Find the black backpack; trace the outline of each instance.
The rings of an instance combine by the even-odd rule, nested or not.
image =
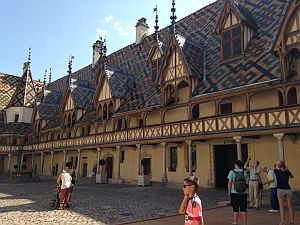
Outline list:
[[[237,193],[243,193],[245,192],[247,188],[246,179],[244,175],[244,171],[240,172],[237,172],[233,170],[233,171],[235,175],[234,185],[234,189],[235,189]]]

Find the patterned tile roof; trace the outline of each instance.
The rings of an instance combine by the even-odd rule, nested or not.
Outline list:
[[[195,96],[233,88],[264,81],[268,81],[280,78],[280,65],[278,57],[269,50],[275,33],[279,28],[279,23],[284,13],[287,2],[282,0],[240,0],[239,3],[233,2],[233,6],[239,15],[248,25],[257,27],[257,32],[248,45],[241,57],[225,62],[220,62],[220,36],[215,32],[215,28],[224,6],[225,1],[219,0],[207,6],[182,19],[176,23],[176,32],[179,36],[184,37],[186,41],[181,47],[185,60],[192,74],[199,77],[200,81],[192,94]],[[152,82],[148,65],[149,54],[157,42],[155,34],[144,38],[140,44],[132,44],[121,49],[113,53],[108,56],[108,65],[113,68],[112,71],[121,71],[120,74],[116,72],[116,81],[111,77],[111,85],[116,87],[114,94],[120,96],[127,92],[130,88],[125,86],[119,87],[125,83],[123,78],[127,79],[127,74],[133,80],[130,94],[118,109],[118,112],[123,112],[160,105],[160,90],[156,83]],[[77,108],[88,108],[92,98],[93,92],[91,88],[82,88],[80,84],[74,91],[74,99],[78,99]],[[90,64],[88,66],[72,74],[72,78],[79,80],[85,80],[93,84],[95,77]],[[67,77],[64,77],[48,85],[48,89],[64,93],[67,88]],[[167,27],[159,31],[159,39],[164,45],[164,51],[170,42],[170,35],[169,31],[170,27]],[[91,112],[81,119],[85,121],[93,120],[93,113]],[[205,68],[206,80],[203,79],[204,65],[205,63]],[[53,127],[57,120],[46,126]],[[179,39],[179,45],[182,43]]]
[[[106,78],[107,76],[109,86],[110,86],[112,97],[120,98],[124,99],[128,99],[131,93],[134,82],[133,76],[131,75],[126,75],[124,74],[120,71],[115,68],[111,67],[113,66],[106,65],[105,71],[106,73]]]
[[[21,135],[25,135],[29,134],[32,130],[33,126],[31,123],[8,123],[1,127],[0,128],[0,134],[8,134]]]
[[[36,82],[32,79],[31,70],[30,72],[29,66],[24,72],[21,78],[18,82],[16,88],[16,90],[13,96],[10,101],[9,106],[19,107],[22,106],[30,107],[34,107],[35,102],[37,93],[42,90],[42,83],[40,84]],[[39,87],[35,87],[36,84]]]
[[[16,76],[0,73],[0,109],[2,109],[6,108],[15,92],[17,84],[20,78]]]

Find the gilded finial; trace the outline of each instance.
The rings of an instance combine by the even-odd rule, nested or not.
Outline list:
[[[31,47],[29,47],[28,60],[28,64],[32,63],[31,62]]]
[[[72,65],[74,57],[71,53],[71,56],[69,58],[68,69],[67,73],[68,71],[68,84],[71,85],[71,79],[72,69]]]
[[[43,80],[44,87],[46,85],[46,81],[47,71],[45,68],[44,81]]]

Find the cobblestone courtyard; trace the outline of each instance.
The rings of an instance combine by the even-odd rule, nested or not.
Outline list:
[[[77,185],[72,198],[72,204],[71,209],[63,211],[51,209],[50,204],[54,195],[55,183],[45,182],[40,182],[36,183],[20,183],[12,184],[4,183],[0,184],[0,225],[45,224],[106,224],[118,224],[162,217],[177,214],[182,195],[180,188],[144,187],[140,187],[125,185],[100,185],[89,183],[82,183]],[[216,207],[218,201],[222,201],[227,200],[226,194],[222,191],[210,190],[200,190],[200,195],[204,204],[204,208],[209,208]]]

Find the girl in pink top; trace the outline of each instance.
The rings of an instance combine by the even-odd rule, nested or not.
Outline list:
[[[197,191],[199,186],[199,182],[197,178],[193,176],[191,176],[191,177],[184,179],[184,183],[183,188],[184,197],[182,203],[180,207],[179,214],[185,214],[185,225],[204,225],[203,221],[202,206],[201,201],[199,197],[196,193]]]

